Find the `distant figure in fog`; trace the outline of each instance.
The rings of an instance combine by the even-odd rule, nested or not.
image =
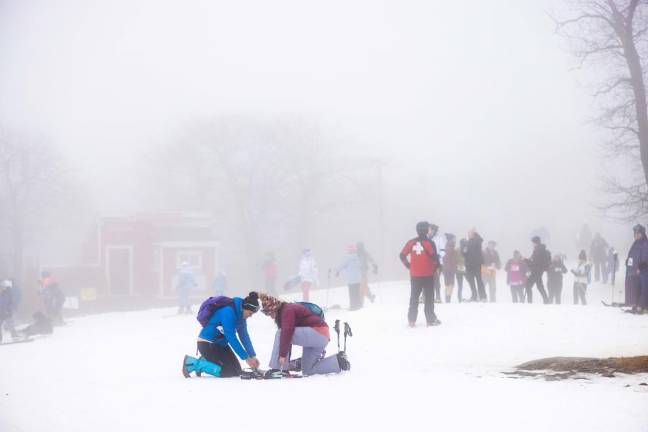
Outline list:
[[[505,270],[507,274],[507,283],[510,287],[512,300],[513,303],[524,303],[525,299],[525,287],[527,280],[527,275],[529,271],[528,267],[520,252],[515,250],[512,258],[508,260],[505,266]]]
[[[543,275],[549,268],[552,259],[551,254],[541,240],[539,236],[535,236],[531,239],[534,246],[531,258],[526,260],[526,262],[529,267],[531,273],[526,284],[526,295],[528,303],[533,303],[533,287],[535,284],[543,299],[543,302],[547,305],[549,300],[546,292],[544,288]]]
[[[471,297],[469,301],[474,302],[487,302],[487,297],[481,273],[481,268],[484,262],[482,247],[483,239],[478,233],[474,227],[468,234],[468,240],[461,252],[464,254],[466,267],[466,277],[471,289]]]
[[[309,301],[309,296],[311,288],[319,284],[319,273],[316,261],[315,260],[310,249],[304,249],[299,264],[299,270],[298,275],[301,288],[303,301]]]
[[[41,278],[39,281],[39,289],[38,291],[42,298],[44,307],[47,315],[55,326],[64,324],[62,316],[62,309],[65,302],[65,295],[54,278],[49,271],[43,271],[41,274]]]
[[[222,270],[217,271],[217,272],[212,285],[212,290],[215,296],[224,296],[227,291],[228,285],[227,280],[227,276],[224,270],[220,269]]]
[[[579,302],[583,305],[586,305],[586,292],[591,276],[591,269],[592,265],[588,262],[585,250],[581,250],[579,254],[579,261],[577,267],[571,270],[575,277],[573,289],[573,303],[577,306]]]
[[[192,313],[191,305],[189,296],[191,291],[197,286],[192,270],[187,262],[182,262],[178,274],[176,285],[176,289],[178,293],[178,302],[179,306],[178,310],[178,314],[184,313],[188,314]]]
[[[488,286],[489,290],[489,294],[488,294],[490,302],[496,302],[497,290],[497,286],[496,282],[497,276],[497,271],[501,269],[501,262],[499,254],[496,249],[496,242],[491,240],[488,244],[487,248],[483,251],[484,263],[482,267],[482,273],[484,280],[484,284]]]
[[[601,276],[606,276],[606,272],[605,267],[607,264],[607,250],[608,246],[606,241],[603,238],[600,233],[596,233],[592,241],[590,249],[590,257],[594,265],[594,278],[596,282],[601,281]],[[606,283],[605,279],[603,282]]]
[[[349,296],[349,310],[353,311],[362,308],[364,304],[364,296],[361,291],[362,275],[362,264],[357,252],[357,246],[354,244],[348,246],[346,255],[341,263],[336,270],[336,276],[339,276],[341,272],[347,281]]]
[[[368,252],[363,242],[358,242],[356,246],[357,250],[357,253],[361,263],[362,274],[361,289],[361,295],[367,298],[373,303],[375,300],[375,296],[372,292],[368,283],[368,279],[369,265],[372,265],[372,270],[374,275],[378,273],[378,267],[372,256]]]
[[[554,256],[547,272],[547,285],[550,304],[561,304],[561,300],[563,285],[563,275],[567,273],[567,270],[560,255],[554,255]]]
[[[446,234],[445,254],[443,259],[442,268],[445,290],[445,302],[450,304],[455,284],[455,279],[459,279],[458,271],[459,259],[461,255],[459,251],[456,247],[456,237],[452,234]],[[458,301],[461,302],[461,289],[458,295]]]

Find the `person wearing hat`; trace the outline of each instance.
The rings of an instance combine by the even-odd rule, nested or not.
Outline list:
[[[323,319],[304,304],[285,302],[264,293],[260,293],[262,312],[274,320],[278,329],[276,333],[269,367],[274,370],[301,370],[303,375],[338,373],[344,370],[350,370],[350,363],[344,351],[342,351],[335,355],[325,357],[326,347],[330,341],[330,334],[328,325]],[[293,345],[302,346],[302,358],[291,361],[290,357]]]
[[[543,277],[544,272],[547,271],[551,262],[551,255],[544,244],[541,241],[540,236],[534,236],[531,240],[534,246],[531,258],[526,260],[526,262],[529,267],[531,273],[527,280],[526,287],[526,295],[528,303],[533,303],[533,294],[532,289],[535,284],[542,297],[544,303],[548,305],[548,297],[544,288]]]
[[[640,313],[648,311],[648,240],[646,236],[646,229],[642,224],[638,224],[633,227],[634,241],[629,251],[626,261],[626,280],[625,282],[626,306],[632,306],[631,312],[635,313]]]
[[[184,376],[188,378],[191,372],[195,372],[199,377],[203,372],[218,377],[226,377],[241,376],[242,369],[237,356],[251,368],[256,369],[260,366],[250,337],[248,333],[246,320],[259,310],[259,294],[251,291],[246,298],[235,297],[231,299],[224,298],[223,304],[216,308],[208,322],[202,329],[197,339],[197,348],[202,357],[196,358],[189,356],[184,356],[182,372]]]
[[[496,242],[491,240],[483,253],[484,259],[484,263],[482,266],[482,274],[484,278],[484,284],[488,286],[489,292],[488,296],[490,302],[496,302],[496,294],[497,290],[496,281],[497,270],[501,269],[501,262],[499,254],[495,248],[496,246]]]
[[[411,290],[408,313],[408,321],[410,327],[415,327],[418,313],[419,299],[423,291],[424,299],[424,311],[428,327],[441,324],[434,311],[434,283],[435,275],[439,265],[437,252],[435,244],[428,238],[431,231],[429,222],[418,222],[416,226],[417,237],[407,241],[400,254],[401,263],[410,271]]]
[[[347,253],[342,262],[336,269],[336,277],[338,277],[342,271],[347,282],[349,295],[349,310],[354,311],[362,308],[364,304],[364,296],[361,291],[362,277],[362,264],[357,252],[357,248],[355,244],[347,245]]]

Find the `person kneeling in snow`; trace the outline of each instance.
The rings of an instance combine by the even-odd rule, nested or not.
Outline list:
[[[252,369],[257,369],[260,364],[256,356],[247,328],[246,320],[259,310],[258,294],[252,291],[245,299],[237,297],[230,299],[226,297],[217,297],[218,302],[214,305],[213,313],[197,338],[197,347],[202,357],[197,358],[185,356],[183,362],[182,373],[188,379],[191,372],[195,372],[199,377],[203,372],[218,377],[227,377],[240,376],[242,371],[241,366],[236,355],[246,362]]]
[[[275,320],[278,328],[275,338],[270,364],[270,369],[293,370],[301,370],[304,375],[338,373],[342,370],[350,370],[350,364],[344,352],[340,352],[336,355],[325,357],[325,349],[330,340],[329,327],[325,321],[303,304],[297,303],[288,303],[262,293],[260,297],[262,305],[262,312]],[[303,348],[301,359],[290,362],[290,354],[292,345],[297,345]]]

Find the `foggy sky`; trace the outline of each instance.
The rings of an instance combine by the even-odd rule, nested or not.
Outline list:
[[[461,236],[471,225],[504,243],[506,256],[512,247],[529,248],[528,233],[537,226],[548,226],[560,249],[570,247],[577,229],[585,221],[612,237],[628,238],[623,228],[601,220],[591,205],[600,200],[596,186],[602,166],[597,129],[586,121],[593,115],[587,71],[574,71],[566,41],[553,34],[553,24],[546,14],[560,1],[357,1],[251,0],[247,1],[73,0],[43,1],[0,0],[0,121],[12,127],[38,131],[59,145],[103,211],[137,210],[142,197],[132,190],[146,156],[190,121],[233,113],[267,118],[298,115],[312,119],[350,146],[349,151],[385,160],[386,221],[393,236],[412,236],[415,221],[426,218]]]

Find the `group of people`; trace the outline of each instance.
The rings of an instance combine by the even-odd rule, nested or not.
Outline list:
[[[483,249],[483,240],[476,229],[471,229],[466,239],[461,239],[457,246],[455,234],[440,235],[438,226],[424,221],[416,225],[417,236],[406,243],[400,254],[401,261],[410,272],[411,290],[408,314],[409,325],[415,327],[419,302],[422,294],[427,325],[436,325],[440,323],[434,311],[434,303],[441,303],[440,288],[442,276],[445,287],[445,302],[450,303],[456,283],[458,287],[457,298],[458,302],[495,302],[497,298],[497,271],[503,267],[494,241],[489,241],[487,247]],[[569,272],[561,255],[552,255],[538,235],[531,238],[533,249],[530,257],[526,258],[517,249],[504,266],[513,303],[533,302],[534,286],[545,304],[561,304],[564,275]],[[628,279],[626,283],[626,304],[638,313],[648,310],[648,254],[645,250],[645,228],[638,224],[634,227],[635,241],[626,264]],[[587,305],[587,287],[591,282],[593,265],[584,249],[578,254],[578,262],[571,270],[573,277],[573,303]],[[605,253],[613,253],[613,266],[599,264],[600,272],[604,282],[615,277],[617,256],[616,251],[605,244]],[[598,233],[592,242],[592,250],[599,254],[604,241]],[[468,282],[471,293],[470,299],[464,299],[462,295],[464,278]],[[547,291],[543,278],[547,272]],[[639,263],[646,263],[641,271]]]
[[[247,325],[247,320],[255,315],[259,310],[274,321],[277,327],[272,351],[270,355],[269,366],[271,370],[288,371],[301,371],[303,375],[338,373],[350,369],[350,363],[344,351],[326,357],[326,348],[331,338],[329,326],[313,304],[286,302],[265,293],[250,292],[245,298],[213,297],[207,300],[201,307],[198,318],[203,326],[197,338],[197,347],[200,357],[184,356],[181,373],[188,378],[193,373],[199,376],[204,373],[218,377],[227,377],[240,376],[243,372],[239,359],[243,361],[254,371],[262,365],[257,356]],[[292,358],[292,349],[293,345],[302,346],[302,358]]]
[[[54,278],[49,271],[43,271],[39,280],[39,286],[37,291],[42,302],[42,309],[40,308],[32,315],[33,319],[32,323],[20,329],[16,328],[15,319],[23,294],[13,279],[5,279],[0,281],[0,343],[3,343],[3,333],[6,329],[13,341],[20,341],[38,334],[52,334],[54,325],[63,325],[62,309],[65,301],[65,295]]]

